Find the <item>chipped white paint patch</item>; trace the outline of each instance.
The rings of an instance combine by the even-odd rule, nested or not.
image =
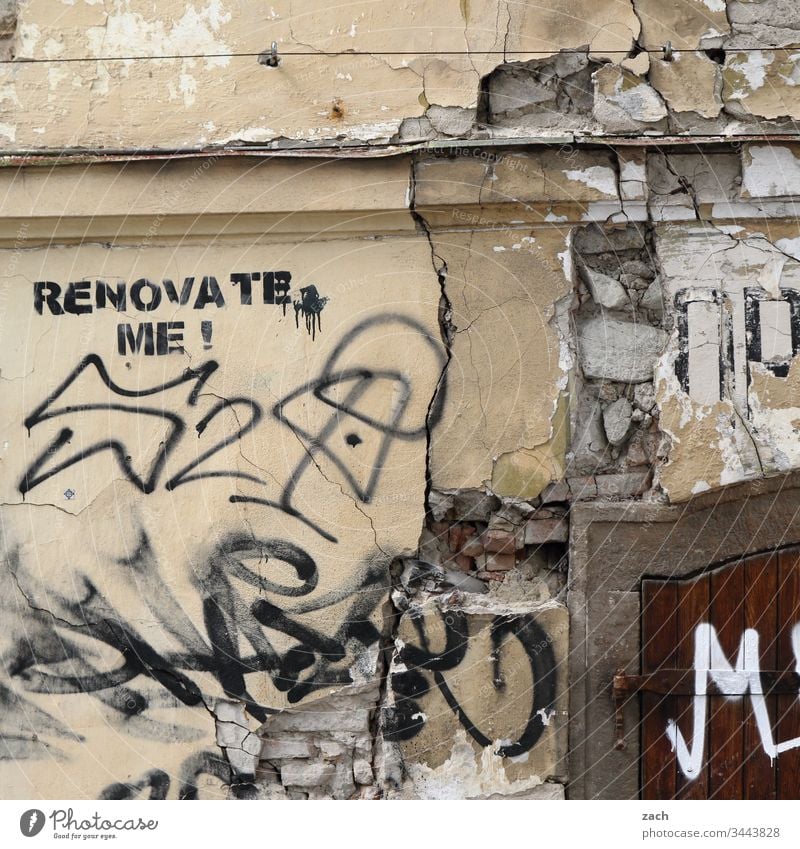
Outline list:
[[[800,161],[790,147],[778,145],[751,145],[747,150],[743,162],[742,186],[745,194],[753,198],[789,196],[800,193]]]
[[[644,162],[637,162],[633,160],[623,160],[621,164],[620,176],[623,181],[646,182],[646,170]]]
[[[632,180],[625,180],[620,182],[620,191],[623,202],[628,201],[645,201],[647,188],[646,183]]]
[[[617,197],[616,175],[612,168],[605,166],[591,166],[581,170],[562,171],[570,181],[583,183],[590,188],[594,189],[609,197]]]
[[[765,83],[767,70],[774,60],[774,54],[768,51],[759,52],[753,51],[746,54],[746,58],[743,62],[738,58],[743,54],[737,54],[736,59],[729,66],[744,76],[747,85],[743,87],[734,87],[728,96],[732,99],[741,100],[746,98],[753,92],[763,87]]]
[[[800,408],[796,406],[786,406],[779,408],[773,406],[765,407],[757,393],[751,388],[748,397],[751,418],[754,431],[758,434],[760,441],[772,447],[772,458],[775,469],[779,471],[787,471],[800,467],[800,427]],[[751,363],[751,368],[767,377],[768,371],[761,363]]]
[[[726,9],[726,4],[725,0],[702,0],[703,4],[712,12],[724,12]]]
[[[787,61],[792,64],[792,68],[790,74],[786,74],[778,70],[777,74],[784,82],[787,86],[794,87],[800,85],[800,65],[798,65],[798,59],[800,59],[800,53],[795,53],[788,54]],[[785,67],[782,63],[779,67]]]
[[[383,139],[387,140],[397,133],[402,119],[391,120],[393,121],[369,123],[348,127],[348,133],[351,138],[364,141]],[[327,126],[323,127],[311,128],[305,134],[307,138],[315,138],[326,139],[334,137],[342,132],[341,127]]]
[[[494,754],[494,750],[500,745],[500,741],[477,754],[465,731],[460,727],[454,736],[454,742],[449,759],[435,769],[421,763],[405,762],[405,768],[419,796],[428,799],[474,799],[496,795],[514,795],[530,790],[544,783],[543,777],[536,775],[513,782],[507,777],[503,758]]]
[[[17,24],[16,37],[16,58],[34,58],[34,51],[41,37],[41,30],[37,24],[21,22]]]
[[[629,200],[644,199],[645,195],[645,188],[647,184],[646,168],[643,162],[639,162],[631,160],[621,160],[620,165],[620,189],[623,198]]]
[[[693,495],[694,495],[710,490],[711,488],[707,481],[703,480],[698,480],[693,486],[691,491]]]
[[[776,247],[784,253],[789,255],[798,260],[800,260],[800,237],[779,239],[775,243]]]
[[[569,379],[570,373],[575,364],[575,358],[567,336],[563,332],[559,332],[559,355],[558,364],[562,374],[557,383],[559,389],[566,389],[569,384]]]
[[[719,481],[722,486],[744,480],[749,476],[742,461],[737,442],[737,432],[733,425],[730,414],[720,413],[717,418],[716,427],[719,438],[717,446],[724,464]]]
[[[594,221],[604,222],[615,216],[620,216],[623,212],[622,204],[618,201],[593,201],[588,204],[585,211],[581,216],[581,220],[589,222]],[[644,204],[637,205],[633,203],[630,207],[626,207],[625,214],[629,220],[642,220],[641,215],[646,216],[647,212]],[[626,223],[623,215],[622,223]]]
[[[781,295],[780,290],[780,284],[784,266],[787,261],[787,257],[780,255],[776,255],[767,260],[757,278],[759,285],[775,299],[780,299]]]
[[[561,263],[565,278],[569,283],[571,287],[575,284],[575,272],[572,254],[572,230],[566,235],[566,246],[564,251],[557,254],[558,259]]]
[[[637,121],[647,123],[654,123],[667,117],[668,113],[665,103],[659,94],[650,85],[643,81],[630,87],[624,87],[625,79],[621,74],[614,85],[614,93],[606,96],[608,100],[619,107]]]
[[[722,37],[731,34],[728,32],[723,32],[710,25],[709,30],[706,30],[700,38],[700,47],[702,48],[714,46],[707,43],[708,41]]]
[[[544,219],[547,223],[560,223],[568,221],[568,216],[564,215],[556,215],[550,209]]]
[[[14,142],[16,139],[16,126],[5,123],[0,123],[0,135],[8,139],[9,141]]]
[[[242,141],[256,143],[270,141],[278,134],[273,128],[252,127],[244,128],[221,140],[224,144],[233,141]]]
[[[212,0],[203,8],[199,9],[190,3],[181,18],[173,21],[150,20],[135,12],[125,11],[109,14],[105,26],[87,28],[88,47],[93,56],[130,55],[132,45],[136,45],[136,52],[152,56],[184,54],[211,54],[230,53],[231,49],[218,35],[221,26],[231,21],[231,14],[224,11],[220,0]],[[227,66],[231,59],[227,56],[216,56],[205,60],[207,68]]]
[[[694,220],[696,217],[693,207],[689,205],[680,205],[677,204],[673,205],[655,206],[651,209],[653,221],[683,221]]]
[[[62,54],[65,48],[63,42],[57,40],[49,37],[44,44],[43,51],[46,58],[57,58]]]
[[[536,241],[534,237],[530,236],[523,236],[519,242],[512,244],[511,249],[514,251],[519,251],[524,248],[529,249]]]

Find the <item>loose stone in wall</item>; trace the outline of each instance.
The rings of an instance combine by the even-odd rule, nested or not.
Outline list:
[[[572,410],[572,441],[567,472],[584,497],[636,497],[649,487],[652,467],[657,462],[661,440],[653,391],[654,368],[667,343],[667,334],[664,329],[661,285],[652,252],[651,236],[647,228],[635,226],[607,229],[596,224],[578,230],[573,240],[576,267],[580,270],[577,285],[577,305],[574,315],[579,372],[576,376]]]

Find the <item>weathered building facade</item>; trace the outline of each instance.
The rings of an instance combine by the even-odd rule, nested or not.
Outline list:
[[[791,3],[780,0],[549,0],[538,2],[289,3],[32,0],[3,4],[0,78],[0,374],[2,380],[2,749],[0,791],[4,798],[537,798],[798,797],[800,622],[799,494],[800,144],[797,140],[799,41]],[[685,683],[707,671],[709,697]]]

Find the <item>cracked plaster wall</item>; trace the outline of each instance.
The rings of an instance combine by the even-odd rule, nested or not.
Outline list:
[[[332,794],[345,798],[373,785],[370,719],[378,700],[391,561],[417,552],[425,490],[427,419],[445,355],[437,317],[440,289],[425,235],[417,232],[407,209],[408,167],[375,187],[368,169],[342,177],[370,235],[314,237],[295,228],[292,234],[224,238],[199,242],[141,230],[139,238],[103,240],[101,216],[94,235],[71,244],[66,219],[56,245],[9,242],[3,252],[3,618],[3,742],[2,792],[5,797],[256,796],[308,794],[309,776],[260,749],[288,726],[296,708],[305,707],[303,734],[315,728],[313,753]],[[238,194],[237,181],[246,176],[264,215],[275,210],[263,198],[304,196],[320,177],[302,168],[289,175],[218,163],[219,205]],[[120,322],[140,329],[145,321],[181,322],[182,339],[164,356],[118,346]],[[152,183],[177,199],[175,214],[196,214],[197,195],[187,202],[172,191],[186,175],[150,167]],[[97,308],[97,281],[128,285],[126,306]],[[61,300],[34,307],[34,280],[61,286]],[[135,201],[143,175],[117,170],[117,191]],[[286,269],[293,275],[288,294],[266,287],[267,273]],[[137,279],[164,292],[155,308],[135,296]],[[6,187],[22,207],[29,187],[6,170]],[[197,308],[202,282],[215,278],[221,297]],[[192,290],[184,305],[168,300],[165,279]],[[324,302],[315,313],[305,307],[301,288],[313,285]],[[405,230],[395,230],[384,210],[404,209]],[[234,273],[255,271],[248,299]],[[50,181],[52,206],[59,205],[58,177]],[[68,283],[87,280],[70,302]],[[214,328],[209,340],[199,331],[206,320]],[[75,175],[62,172],[66,189]]]
[[[4,48],[17,58],[93,57],[88,63],[3,65],[2,126],[9,150],[73,147],[205,147],[289,140],[328,144],[432,141],[433,151],[366,161],[207,159],[0,170],[6,204],[0,220],[4,338],[2,603],[5,617],[2,741],[11,756],[0,773],[4,797],[563,798],[569,777],[566,649],[569,511],[577,500],[681,502],[706,489],[798,467],[796,375],[800,152],[793,144],[729,144],[722,137],[785,127],[794,110],[791,8],[785,3],[630,2],[578,3],[520,4],[356,4],[343,14],[324,5],[218,3],[158,6],[78,2],[53,15],[45,2],[21,3],[4,17]],[[95,281],[201,280],[218,278],[225,304],[175,304],[167,293],[153,310],[96,308]],[[567,144],[511,149],[435,145],[440,138],[518,141],[520,136],[642,135],[718,135],[714,147]],[[183,320],[182,349],[163,356],[120,355],[117,324]],[[248,58],[100,62],[107,54],[259,51],[270,43],[314,52],[269,70]],[[63,316],[32,309],[34,281],[70,282],[91,281]],[[286,303],[268,301],[259,272],[291,270]],[[667,41],[678,51],[671,63],[639,51]],[[246,304],[235,272],[248,272],[255,296]],[[406,58],[385,55],[388,34],[411,52]],[[469,56],[424,56],[435,47]],[[211,347],[200,329],[212,321]]]
[[[505,151],[476,148],[363,162],[262,162],[231,158],[0,172],[9,201],[3,221],[3,327],[16,329],[3,350],[4,507],[5,712],[5,795],[79,796],[394,797],[559,797],[568,779],[566,669],[569,510],[577,500],[682,501],[705,488],[796,467],[792,304],[798,236],[791,195],[800,179],[800,156],[794,147],[751,145],[698,154],[690,150],[574,147]],[[120,352],[117,325],[183,320],[183,349],[160,357]],[[130,298],[123,309],[97,308],[96,280],[130,285],[146,277],[162,288],[162,303],[147,311]],[[163,282],[205,277],[217,278],[225,304],[174,303]],[[287,303],[267,303],[255,269],[292,271]],[[34,307],[35,281],[58,283],[64,314]],[[313,285],[321,301],[314,314],[300,291]],[[251,304],[232,272],[250,272]],[[212,323],[211,348],[200,331],[202,320]],[[752,348],[756,302],[760,348]]]
[[[588,186],[578,165],[562,170],[557,158],[511,161],[510,182],[495,181],[495,213],[506,228],[499,234],[459,219],[467,207],[449,206],[456,225],[444,227],[424,201],[436,162],[290,164],[225,159],[0,172],[9,201],[3,221],[3,508],[3,743],[8,755],[0,775],[5,797],[302,798],[496,796],[559,797],[566,774],[565,495],[557,490],[566,442],[565,351],[561,351],[552,298],[569,294],[568,231],[552,223],[509,224],[519,204],[507,202],[520,166],[537,170],[547,206],[570,197],[600,198],[607,189],[608,156],[599,157]],[[548,488],[547,508],[485,495],[485,484],[507,494],[518,479],[492,484],[493,464],[475,466],[476,452],[448,462],[432,449],[432,433],[440,424],[456,438],[459,408],[485,389],[486,354],[462,387],[460,378],[470,336],[493,347],[513,313],[521,348],[503,366],[503,393],[524,395],[503,408],[459,432],[466,444],[496,445],[500,456],[541,452],[547,472],[519,491]],[[442,558],[437,534],[424,527],[427,495],[442,523],[474,536],[475,561],[460,560],[457,540]],[[482,280],[504,281],[515,266],[522,282],[517,298],[492,304],[476,298]],[[531,288],[519,257],[523,248],[546,276]],[[437,490],[448,482],[474,504],[472,515]],[[445,664],[436,660],[439,640],[456,641],[457,651]],[[542,331],[531,343],[521,321],[538,313]],[[549,362],[529,391],[525,370],[542,358]],[[156,322],[152,349],[134,334]],[[535,393],[550,392],[550,403],[534,408]],[[312,188],[317,199],[313,213],[302,214]],[[91,191],[113,182],[115,197]],[[484,267],[482,254],[509,256]],[[522,430],[514,419],[529,405]]]
[[[340,9],[324,2],[280,0],[267,6],[247,0],[205,0],[152,4],[134,0],[59,2],[52,0],[22,0],[8,5],[0,21],[4,55],[16,59],[0,67],[0,138],[6,150],[53,150],[67,148],[204,148],[227,145],[312,143],[318,145],[413,143],[448,137],[503,138],[525,135],[734,134],[790,127],[797,114],[795,89],[798,58],[792,4],[783,0],[740,2],[624,0],[552,0],[534,5],[453,0],[428,4],[365,0]],[[278,69],[258,65],[257,56],[275,41],[285,57]],[[675,57],[666,62],[660,50],[669,41]]]

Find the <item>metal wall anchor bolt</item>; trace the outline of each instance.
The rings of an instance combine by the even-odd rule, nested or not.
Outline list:
[[[278,51],[277,42],[273,41],[269,51],[265,51],[258,55],[258,63],[268,67],[277,68],[281,63],[281,59],[278,55]]]

